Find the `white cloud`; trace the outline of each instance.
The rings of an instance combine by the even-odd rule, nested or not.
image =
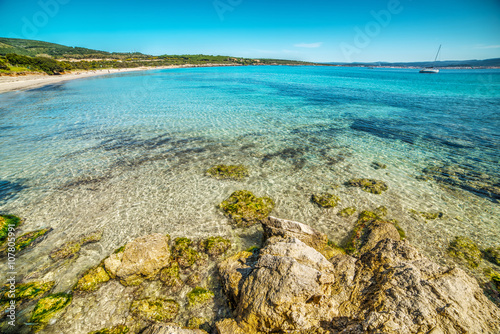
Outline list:
[[[316,42],[318,43],[305,43],[295,44],[294,47],[307,48],[315,48],[322,47],[320,46],[324,43],[320,42]]]
[[[500,48],[500,45],[491,45],[483,46],[485,45],[482,45],[474,47],[477,49],[493,49]]]

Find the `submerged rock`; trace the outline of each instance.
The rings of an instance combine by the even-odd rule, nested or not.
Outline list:
[[[332,208],[337,206],[340,201],[339,197],[329,193],[324,193],[320,194],[313,194],[311,197],[311,201],[317,204],[318,206],[326,208]]]
[[[10,291],[5,287],[0,290],[0,301],[16,299],[16,301],[29,299],[30,300],[36,299],[41,297],[51,290],[56,283],[53,281],[46,282],[29,282],[16,285],[14,292],[14,297],[9,293]]]
[[[241,180],[249,176],[249,171],[245,166],[241,165],[216,165],[207,170],[206,174],[218,179],[226,179]]]
[[[31,317],[30,322],[37,323],[36,329],[40,329],[44,327],[48,324],[49,320],[56,315],[72,302],[72,295],[64,293],[59,293],[55,294],[49,295],[39,300],[34,309]]]
[[[213,257],[215,257],[224,254],[230,247],[231,249],[231,244],[230,240],[218,236],[216,237],[210,237],[200,242],[200,248],[204,251],[209,255]]]
[[[352,179],[347,182],[347,185],[361,188],[363,191],[375,194],[381,194],[388,189],[388,187],[384,181],[377,180],[373,179]]]
[[[500,266],[500,247],[493,248],[493,247],[485,250],[485,258],[491,262],[496,264]]]
[[[88,292],[95,291],[102,284],[110,280],[110,277],[106,271],[103,265],[100,265],[91,269],[86,273],[83,276],[77,283],[73,289],[73,290],[77,291]]]
[[[481,261],[482,257],[482,253],[474,242],[469,238],[461,236],[457,236],[450,244],[448,249],[448,253],[452,256],[467,264],[469,267],[474,268],[478,266]]]
[[[57,248],[52,250],[49,255],[51,259],[55,261],[62,260],[62,259],[74,257],[80,251],[81,247],[81,243],[78,241],[70,241]]]
[[[195,287],[194,289],[190,291],[187,295],[189,306],[194,306],[207,303],[209,301],[213,299],[214,295],[215,294],[211,291],[202,287]]]
[[[72,258],[77,256],[82,246],[99,241],[101,238],[103,233],[102,229],[98,231],[92,232],[88,234],[81,236],[75,240],[70,241],[57,248],[52,250],[49,255],[52,260],[57,261],[68,258]]]
[[[375,169],[386,169],[387,167],[387,165],[379,162],[372,162],[371,166]]]
[[[114,253],[104,261],[105,268],[112,278],[117,277],[123,285],[137,285],[147,279],[154,279],[160,270],[170,264],[170,258],[169,237],[158,233],[138,238],[126,245],[123,252]]]
[[[337,214],[340,216],[345,218],[346,217],[352,216],[356,211],[357,210],[356,207],[348,207],[343,209]]]
[[[219,267],[225,291],[229,293],[235,308],[235,319],[225,319],[216,323],[218,334],[242,334],[259,332],[344,333],[492,333],[500,331],[500,309],[485,297],[477,282],[462,270],[441,267],[423,256],[406,242],[400,241],[397,232],[392,224],[376,220],[366,225],[368,239],[373,235],[374,246],[366,249],[358,259],[345,254],[337,256],[329,262],[320,253],[297,238],[288,235],[267,237],[265,247],[258,253],[240,253],[221,263]],[[376,232],[382,223],[392,226],[392,230],[382,233]],[[366,214],[368,222],[373,218]]]
[[[172,248],[172,258],[177,261],[180,267],[185,269],[190,267],[194,265],[194,264],[198,262],[203,261],[201,254],[192,247],[193,243],[190,239],[186,238],[177,238],[174,240],[174,244]]]
[[[87,334],[124,334],[129,333],[129,329],[127,326],[123,325],[119,325],[111,328],[104,328],[100,330],[90,332]]]
[[[167,322],[172,321],[177,315],[179,311],[179,304],[174,300],[170,299],[150,298],[138,300],[132,302],[130,309],[131,312],[146,320],[152,321]]]
[[[21,251],[28,248],[32,247],[39,243],[45,239],[48,233],[49,233],[54,229],[50,228],[44,228],[46,229],[42,229],[26,233],[22,235],[16,239],[16,251],[20,252]]]
[[[207,332],[203,330],[199,329],[191,329],[181,328],[180,326],[173,324],[153,324],[155,325],[149,327],[144,331],[140,333],[143,334],[207,334]]]
[[[177,262],[173,261],[170,265],[164,268],[160,271],[159,279],[167,286],[171,287],[172,288],[178,288],[182,287],[183,283],[183,282],[180,277],[179,270],[179,266]]]
[[[226,215],[233,219],[238,225],[249,226],[254,224],[260,220],[266,218],[270,213],[274,207],[274,201],[268,197],[257,197],[249,191],[243,190],[232,193],[230,197],[221,203],[219,207],[224,211]]]
[[[15,233],[15,228],[20,225],[22,221],[19,217],[12,215],[0,215],[0,244],[3,244],[7,238],[9,234],[9,232]]]

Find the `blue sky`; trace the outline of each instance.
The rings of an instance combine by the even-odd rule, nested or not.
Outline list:
[[[72,46],[79,46],[108,51],[137,51],[150,54],[200,54],[227,55],[258,58],[278,58],[317,61],[347,62],[356,61],[419,61],[432,60],[439,45],[443,44],[441,60],[483,59],[500,57],[500,0],[441,0],[365,0],[361,1],[313,0],[304,1],[288,0],[197,0],[155,1],[123,0],[119,1],[85,0],[0,0],[0,36],[41,40]]]

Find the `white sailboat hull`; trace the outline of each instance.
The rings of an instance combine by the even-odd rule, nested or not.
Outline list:
[[[419,73],[439,73],[439,69],[429,68],[424,68],[426,69],[421,69]]]

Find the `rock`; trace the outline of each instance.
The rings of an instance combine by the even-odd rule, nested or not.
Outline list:
[[[196,317],[192,317],[194,318],[190,318],[187,324],[187,327],[190,329],[202,329],[206,331],[210,331],[210,327],[209,320],[208,318]]]
[[[475,243],[469,238],[461,236],[457,236],[450,244],[448,250],[448,254],[463,262],[472,268],[477,267],[481,261],[482,256],[481,252]]]
[[[320,194],[313,194],[311,197],[311,201],[317,204],[318,206],[326,208],[332,208],[337,206],[340,201],[339,197],[329,193],[324,193]]]
[[[485,250],[485,258],[491,262],[496,264],[500,266],[500,247],[495,247],[497,248],[489,248]]]
[[[241,253],[226,260],[219,267],[225,291],[229,291],[235,304],[235,319],[225,319],[215,323],[218,334],[263,332],[344,333],[495,333],[500,330],[500,309],[485,297],[477,281],[458,268],[450,269],[439,266],[423,256],[406,242],[399,240],[399,235],[393,224],[381,220],[373,213],[367,212],[359,218],[365,221],[366,249],[358,259],[348,255],[339,255],[329,262],[321,254],[298,239],[290,236],[271,236],[258,254]]]
[[[338,214],[339,216],[344,217],[348,217],[353,215],[356,211],[357,210],[356,207],[349,207],[342,209]]]
[[[387,214],[387,208],[384,206],[379,206],[381,207],[377,207],[373,212],[380,218],[385,218]]]
[[[102,230],[99,230],[79,237],[75,240],[70,241],[57,248],[52,250],[49,255],[52,260],[57,261],[68,258],[72,258],[77,256],[82,246],[99,241],[101,239],[103,232]]]
[[[261,221],[264,234],[263,234],[265,241],[273,237],[285,238],[294,237],[300,240],[310,246],[320,251],[328,242],[328,238],[325,234],[318,231],[305,224],[298,222],[278,218],[271,216]]]
[[[86,273],[85,273],[81,279],[77,283],[73,289],[75,291],[89,292],[94,291],[102,284],[110,280],[110,277],[102,265],[101,265],[91,269]]]
[[[372,162],[371,166],[373,167],[371,168],[378,169],[386,169],[387,167],[387,165],[379,162]]]
[[[113,254],[104,261],[105,268],[110,274],[110,276],[118,278],[123,285],[137,285],[147,279],[154,279],[160,270],[170,264],[170,260],[169,237],[162,234],[154,234],[138,238],[126,245],[124,251]]]
[[[90,334],[124,334],[129,333],[129,329],[127,326],[123,325],[119,325],[111,328],[103,328],[103,329],[87,333]]]
[[[349,305],[343,302],[351,321],[346,325],[340,318],[333,320],[332,328],[349,328],[351,333],[426,333],[433,330],[439,333],[494,332],[500,329],[500,310],[485,297],[477,282],[460,269],[443,268],[424,257],[407,243],[389,239],[384,239],[355,262],[355,277],[344,286],[351,286],[354,293],[349,295]]]
[[[203,330],[199,329],[188,329],[182,328],[177,325],[173,324],[154,324],[146,329],[140,334],[207,334],[207,332]]]
[[[225,291],[231,303],[235,306],[239,301],[239,294],[242,285],[247,276],[250,274],[253,269],[254,263],[256,260],[256,255],[252,252],[243,251],[232,256],[218,264],[218,271]]]
[[[190,246],[193,244],[191,240],[187,238],[176,238],[174,241],[174,245],[172,248],[172,258],[179,263],[180,268],[188,268],[194,265],[195,263],[203,261],[203,256]]]
[[[212,167],[206,171],[206,174],[213,177],[217,179],[224,179],[241,180],[249,176],[249,172],[247,168],[242,165],[217,165]]]
[[[70,294],[62,293],[55,294],[49,295],[39,300],[34,309],[31,317],[30,322],[37,323],[36,328],[38,330],[46,326],[51,318],[58,314],[58,313],[71,303],[72,297]]]
[[[42,229],[35,231],[29,232],[22,235],[16,239],[16,251],[20,252],[20,251],[33,247],[45,239],[48,233],[49,233],[54,229],[50,228],[44,228],[46,229]]]
[[[9,232],[15,233],[15,228],[20,225],[22,221],[19,217],[12,215],[0,215],[0,244],[3,244],[7,238],[9,234]]]
[[[330,320],[337,315],[336,305],[330,295],[334,281],[332,264],[320,253],[294,237],[286,239],[278,239],[261,250],[258,261],[254,265],[254,269],[246,278],[237,297],[238,303],[237,307],[238,321],[243,323],[247,326],[266,332],[282,330],[306,330],[321,322]],[[232,269],[239,264],[226,265],[226,267]],[[223,271],[222,276],[232,276],[227,272]],[[230,286],[225,289],[231,290]]]
[[[249,331],[242,329],[234,319],[224,319],[216,323],[216,326],[217,334],[253,334],[256,332],[254,331]]]
[[[352,179],[347,182],[347,185],[355,187],[360,187],[363,191],[375,194],[380,194],[388,189],[388,187],[385,182],[379,180],[371,179]]]
[[[16,285],[14,292],[15,297],[13,298],[10,297],[10,290],[7,290],[8,286],[4,286],[0,291],[0,300],[3,301],[13,299],[17,301],[29,299],[30,300],[36,299],[41,297],[51,290],[55,284],[55,281],[49,281],[47,282],[29,282]]]
[[[193,288],[200,284],[204,278],[202,274],[198,272],[195,272],[193,273],[187,277],[186,282],[186,284]]]
[[[146,320],[152,321],[167,322],[172,321],[177,315],[179,311],[179,304],[174,300],[169,299],[151,298],[146,299],[138,300],[132,302],[130,309],[131,312]]]
[[[366,251],[377,244],[381,240],[387,238],[395,240],[400,240],[404,238],[404,232],[399,227],[398,221],[388,221],[383,219],[373,211],[363,211],[359,214],[358,219],[345,248],[349,252],[353,254],[358,254]]]
[[[82,246],[90,243],[94,243],[100,241],[103,235],[103,230],[98,230],[93,232],[92,232],[80,237],[80,240],[79,240]]]
[[[189,306],[194,306],[204,304],[213,299],[214,295],[215,294],[211,291],[202,287],[195,287],[194,289],[190,291],[187,295]]]
[[[224,254],[230,247],[231,249],[231,244],[230,240],[218,236],[216,237],[210,237],[200,242],[200,248],[204,251],[209,255],[213,257],[215,257]]]
[[[78,241],[70,241],[65,243],[61,246],[57,248],[52,250],[49,255],[52,260],[57,261],[67,258],[71,258],[77,255],[79,252],[81,248],[81,243]]]
[[[178,288],[182,287],[183,283],[183,282],[180,277],[179,270],[179,266],[177,262],[173,261],[174,262],[171,262],[169,266],[162,269],[159,276],[160,280],[166,285],[172,288]]]
[[[274,207],[274,201],[268,197],[257,197],[249,191],[243,190],[232,193],[230,197],[221,203],[219,207],[224,211],[226,215],[233,219],[238,225],[247,226],[253,225],[260,220],[266,218],[271,212]]]

